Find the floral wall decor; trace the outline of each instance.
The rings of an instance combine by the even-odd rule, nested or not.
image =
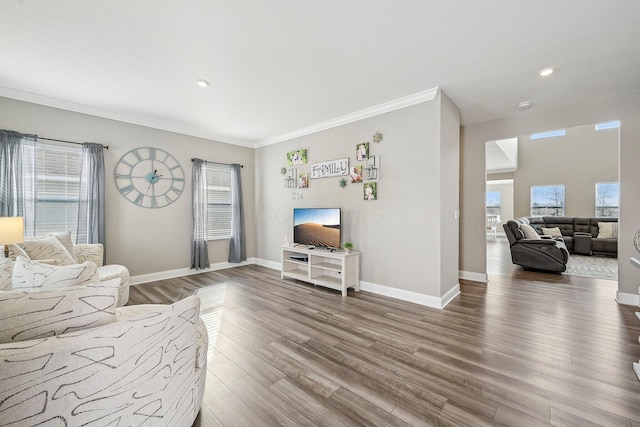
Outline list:
[[[382,133],[378,132],[376,132],[373,136],[373,142],[375,143],[379,143],[383,140],[383,136]]]

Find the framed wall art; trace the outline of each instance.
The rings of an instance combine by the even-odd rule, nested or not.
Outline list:
[[[287,165],[291,166],[294,165],[306,164],[307,162],[307,149],[302,149],[293,151],[287,153]]]

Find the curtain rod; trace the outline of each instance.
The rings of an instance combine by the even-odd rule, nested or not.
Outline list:
[[[228,166],[232,165],[228,163],[217,162],[205,160],[207,163],[211,163],[225,165],[230,165]],[[196,158],[192,158],[191,161],[193,162],[195,159]],[[244,167],[241,163],[240,167],[242,168]]]
[[[37,135],[28,135],[35,137],[35,138],[44,140],[60,142],[68,143],[78,145],[82,145],[83,143],[76,142],[64,140],[56,139],[41,137]],[[109,149],[109,146],[102,145],[103,148],[105,149]]]

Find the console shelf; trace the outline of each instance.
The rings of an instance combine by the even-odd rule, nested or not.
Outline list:
[[[281,278],[287,277],[341,291],[342,296],[347,296],[347,290],[350,286],[356,291],[360,291],[359,264],[360,252],[352,251],[348,254],[341,250],[332,251],[324,249],[309,249],[304,246],[295,247],[283,246],[282,251]]]

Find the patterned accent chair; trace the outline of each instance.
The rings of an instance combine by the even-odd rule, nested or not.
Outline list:
[[[25,325],[1,336],[4,340],[0,345],[0,424],[15,426],[55,425],[154,426],[189,427],[195,421],[203,398],[206,375],[208,336],[205,324],[199,317],[200,299],[196,296],[190,296],[171,305],[144,305],[115,308],[117,285],[110,291],[102,284],[96,284],[102,291],[89,297],[78,287],[49,291],[16,291],[0,293],[5,300],[5,307],[12,307],[24,298],[39,300],[37,311],[32,300],[24,305],[36,310],[27,317]],[[49,324],[39,326],[38,333],[33,337],[33,320],[48,303],[52,312],[40,317]],[[14,310],[14,314],[0,324],[0,328],[20,320],[20,310]],[[69,307],[83,309],[82,313],[69,314]],[[73,326],[59,324],[66,321],[77,323]],[[64,305],[62,311],[56,313],[56,307]],[[24,342],[16,339],[26,333]],[[0,317],[9,315],[3,310]],[[105,313],[113,317],[105,320]],[[94,326],[99,318],[101,326]]]
[[[120,282],[120,286],[117,306],[125,306],[129,298],[130,275],[126,266],[115,264],[103,265],[104,249],[102,244],[73,244],[69,232],[53,234],[44,238],[28,239],[24,243],[10,245],[9,249],[10,257],[14,262],[18,255],[32,260],[47,264],[61,265],[80,264],[90,261],[96,264],[100,281],[105,281],[118,278]],[[0,283],[0,291],[11,290],[10,282],[5,288]]]
[[[120,307],[127,304],[129,297],[129,282],[130,274],[126,266],[115,264],[111,264],[103,265],[103,253],[104,249],[102,244],[78,244],[73,246],[79,264],[88,261],[94,262],[98,267],[98,274],[101,281],[117,278],[121,279],[117,305]]]

